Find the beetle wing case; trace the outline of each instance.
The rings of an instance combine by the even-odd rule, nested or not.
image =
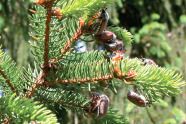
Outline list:
[[[127,95],[127,99],[133,103],[134,104],[140,107],[145,107],[147,102],[144,96],[140,95],[139,95],[136,93],[132,91],[128,91]]]
[[[108,31],[104,31],[102,32],[98,35],[95,34],[93,35],[96,41],[100,43],[112,43],[116,41],[116,35],[112,32]]]

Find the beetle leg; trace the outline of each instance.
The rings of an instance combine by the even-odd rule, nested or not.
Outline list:
[[[99,117],[99,114],[100,106],[98,106],[97,117]]]
[[[101,99],[100,101],[100,98],[97,102],[96,106],[94,107],[92,111],[98,107],[99,107]]]

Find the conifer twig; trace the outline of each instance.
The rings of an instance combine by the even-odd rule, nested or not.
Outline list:
[[[50,26],[51,18],[53,14],[52,11],[52,5],[54,2],[54,0],[50,0],[52,1],[44,1],[43,4],[44,5],[46,10],[47,10],[46,15],[47,13],[46,17],[46,21],[45,25],[46,25],[45,31],[44,46],[44,57],[43,72],[41,72],[41,73],[34,84],[33,85],[32,89],[31,87],[30,89],[25,96],[27,98],[31,98],[31,95],[32,97],[35,93],[37,89],[39,89],[43,82],[44,84],[45,80],[44,77],[45,75],[48,76],[49,74],[49,67],[50,69],[49,64],[49,46],[48,41],[49,43]],[[43,80],[44,79],[44,82]]]
[[[9,86],[13,92],[15,92],[15,88],[13,86],[10,82],[10,80],[8,80],[8,78],[4,73],[4,72],[0,70],[0,74],[6,79],[7,79],[6,81]]]
[[[125,79],[128,83],[128,81],[132,81],[134,79],[132,78],[128,78],[128,76],[126,75],[120,74],[116,74],[114,73],[113,77],[112,75],[108,75],[97,77],[93,77],[92,79],[88,78],[71,79],[61,80],[62,81],[57,80],[50,83],[49,84],[46,80],[45,83],[46,85],[50,85],[61,84],[68,84],[72,83],[76,84],[78,82],[82,83],[89,82],[100,83],[96,81],[100,81],[113,80],[111,79],[116,78],[121,80]]]
[[[65,44],[64,49],[62,47],[61,52],[61,56],[60,57],[55,59],[54,62],[57,61],[59,61],[61,58],[62,60],[62,58],[66,52],[70,49],[71,45],[77,41],[82,34],[83,36],[83,33],[87,33],[82,31],[82,27],[80,26],[77,31],[67,43]]]
[[[89,82],[102,81],[109,80],[113,79],[113,76],[111,75],[104,75],[106,76],[94,77],[92,79],[88,78],[80,79],[73,79],[58,81],[55,82],[58,84],[67,84],[74,83],[74,84],[78,82],[82,83]]]
[[[30,98],[29,99],[34,95],[37,90],[38,89],[39,89],[41,85],[42,85],[44,81],[43,80],[43,73],[42,71],[33,85],[30,89],[25,95],[24,97],[26,98]]]
[[[44,65],[42,66],[44,66],[43,70],[44,74],[49,75],[48,69],[49,67],[49,43],[48,45],[49,39],[50,29],[50,25],[52,14],[52,6],[53,2],[54,1],[50,2],[47,4],[45,4],[45,7],[47,11],[46,22],[45,36],[44,43]]]
[[[61,49],[61,56],[60,57],[53,60],[55,62],[61,60],[59,59],[63,59],[62,58],[70,48],[72,44],[76,42],[80,37],[82,35],[92,30],[88,28],[91,27],[89,26],[93,23],[91,19],[90,22],[87,23],[85,27],[86,27],[83,31],[84,24],[84,20],[81,18],[80,17],[81,21],[79,20],[80,21],[80,25],[78,29],[77,30],[77,31],[72,37],[65,45],[64,48]],[[97,13],[92,17],[89,19],[95,18],[93,17],[99,15]]]

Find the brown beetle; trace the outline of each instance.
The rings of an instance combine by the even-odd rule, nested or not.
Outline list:
[[[101,35],[94,35],[95,38],[97,42],[102,43],[112,43],[116,41],[116,35],[112,32],[108,31],[104,31],[99,34]]]
[[[105,94],[101,94],[101,95],[95,92],[91,92],[92,96],[93,95],[90,101],[91,107],[89,110],[89,113],[97,113],[97,117],[100,118],[106,116],[107,114],[108,109],[109,105],[109,99]]]
[[[134,104],[140,107],[143,107],[150,106],[152,102],[155,102],[151,100],[146,100],[146,99],[143,95],[139,95],[136,93],[130,90],[131,91],[128,91],[127,95],[127,99],[133,103]]]

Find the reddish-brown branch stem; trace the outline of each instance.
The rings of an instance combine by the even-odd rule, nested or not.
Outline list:
[[[34,95],[37,90],[38,89],[39,89],[41,85],[42,85],[44,81],[43,77],[43,73],[41,72],[36,81],[30,89],[25,95],[24,97],[26,98],[30,98],[29,99]]]
[[[93,22],[92,18],[95,18],[93,19],[97,18],[98,14],[95,14],[91,19],[90,17],[90,21],[86,24],[85,28],[86,27],[83,31],[82,29],[84,25],[84,21],[81,17],[80,21],[81,19],[80,24],[80,25],[78,29],[77,30],[77,31],[67,43],[65,44],[64,49],[61,49],[61,56],[58,58],[54,59],[54,62],[59,61],[61,58],[62,60],[62,58],[70,48],[72,44],[76,42],[79,38],[80,36],[92,30],[93,29],[89,28],[91,24],[92,26]]]
[[[46,21],[45,25],[46,25],[45,31],[44,46],[44,57],[43,72],[41,72],[41,73],[34,84],[33,85],[31,89],[30,87],[30,89],[25,95],[26,98],[30,98],[35,94],[36,90],[40,88],[40,87],[45,81],[44,76],[48,76],[49,74],[50,67],[49,66],[49,42],[50,26],[51,18],[53,14],[52,11],[52,5],[54,1],[52,0],[53,1],[44,2],[43,5],[44,5],[47,12],[46,13]]]
[[[43,71],[45,75],[49,75],[49,70],[48,72],[49,68],[49,39],[50,29],[50,25],[52,13],[52,3],[54,2],[48,2],[46,5],[45,3],[45,7],[47,11],[46,22],[45,36],[44,43],[44,63],[43,67],[44,65]]]
[[[105,75],[107,76],[102,76],[98,78],[99,77],[93,77],[92,80],[90,78],[78,79],[73,79],[58,81],[55,82],[58,84],[67,84],[81,82],[79,83],[91,82],[100,81],[109,80],[113,79],[113,76],[111,75]]]
[[[111,79],[115,78],[120,79],[122,80],[125,79],[127,81],[131,81],[134,79],[132,78],[133,79],[127,78],[126,77],[128,76],[124,75],[115,74],[112,76],[113,75],[108,75],[97,77],[93,77],[92,79],[88,78],[80,79],[72,79],[66,80],[68,79],[59,81],[58,80],[48,83],[49,82],[45,82],[46,85],[50,85],[61,84],[68,84],[72,83],[76,84],[78,82],[82,83],[89,82],[94,82],[99,83],[99,81],[113,80]]]
[[[125,79],[127,81],[131,81],[134,79],[132,78],[127,78],[128,76],[126,75],[117,73],[116,75],[115,71],[113,77],[112,75],[108,75],[97,77],[93,77],[92,79],[88,78],[80,79],[68,79],[59,81],[59,80],[54,81],[50,82],[46,82],[48,81],[44,80],[44,77],[43,72],[41,72],[36,81],[33,85],[32,89],[31,87],[30,89],[25,96],[27,98],[31,98],[31,96],[33,96],[37,90],[38,89],[44,84],[45,84],[45,87],[58,84],[63,84],[61,85],[73,83],[76,84],[78,82],[82,83],[89,82],[99,83],[99,81],[113,80],[111,79],[115,78],[120,79],[122,80]]]
[[[61,56],[60,57],[55,59],[54,62],[57,61],[59,61],[61,59],[63,59],[61,58],[65,55],[63,54],[67,54],[65,53],[70,49],[71,45],[77,41],[82,34],[83,36],[83,33],[87,33],[82,31],[82,27],[80,26],[77,30],[77,31],[67,43],[65,44],[64,49],[61,49]]]
[[[15,88],[13,86],[10,82],[11,81],[7,79],[9,78],[4,74],[4,72],[0,70],[0,73],[6,80],[7,78],[6,82],[9,86],[13,92],[15,92]]]

